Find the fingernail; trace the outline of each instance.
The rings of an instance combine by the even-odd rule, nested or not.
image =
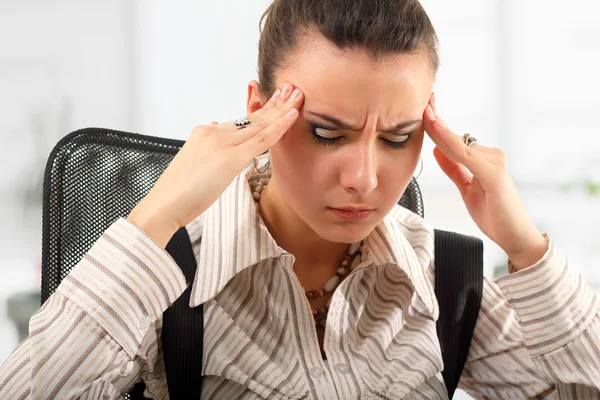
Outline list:
[[[292,102],[297,99],[300,93],[300,90],[297,88],[296,88],[289,99],[288,102]]]
[[[427,112],[429,117],[432,122],[435,121],[435,115],[431,106],[432,105],[427,105]]]
[[[285,116],[285,118],[291,118],[295,116],[298,112],[298,110],[294,108],[290,110]]]
[[[276,101],[279,96],[279,95],[281,92],[281,90],[279,89],[277,89],[272,96],[270,100],[271,101]]]
[[[291,89],[291,85],[288,83],[287,82],[284,86],[283,90],[280,97],[284,100],[286,99],[289,94]]]

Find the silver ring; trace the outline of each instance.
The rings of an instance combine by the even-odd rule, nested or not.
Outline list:
[[[476,143],[477,143],[478,140],[474,137],[473,137],[469,134],[467,133],[463,135],[463,141],[467,147],[468,147]]]
[[[244,117],[245,118],[241,118],[237,119],[233,122],[233,126],[234,126],[238,129],[242,129],[247,127],[251,125],[251,121]]]

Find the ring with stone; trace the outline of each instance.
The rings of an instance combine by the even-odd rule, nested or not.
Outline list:
[[[462,138],[467,147],[472,145],[476,143],[478,140],[474,137],[469,134],[470,133],[465,133]]]
[[[245,118],[241,118],[237,119],[233,122],[233,126],[234,126],[238,129],[242,129],[247,127],[251,125],[251,121],[244,117]]]

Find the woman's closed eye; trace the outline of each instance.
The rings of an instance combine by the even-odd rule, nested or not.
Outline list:
[[[339,133],[334,130],[331,130],[312,125],[311,126],[311,132],[314,139],[319,143],[327,146],[335,144],[345,137],[343,136],[339,136]],[[406,147],[409,140],[412,134],[404,134],[402,135],[396,135],[397,139],[380,138],[384,143],[392,148],[396,149],[400,149]]]

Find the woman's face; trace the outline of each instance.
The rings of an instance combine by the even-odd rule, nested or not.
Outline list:
[[[427,51],[413,55],[400,55],[385,61],[372,61],[364,52],[333,50],[324,38],[316,37],[308,41],[288,68],[279,72],[275,84],[280,88],[288,81],[303,91],[305,99],[299,118],[291,129],[271,150],[272,176],[270,184],[278,192],[276,197],[285,202],[284,207],[319,236],[333,242],[351,243],[364,239],[395,205],[410,182],[419,160],[424,136],[422,123],[423,113],[431,96],[434,78]],[[346,209],[350,207],[366,208],[372,210],[366,218],[360,220],[343,218],[333,209]]]

